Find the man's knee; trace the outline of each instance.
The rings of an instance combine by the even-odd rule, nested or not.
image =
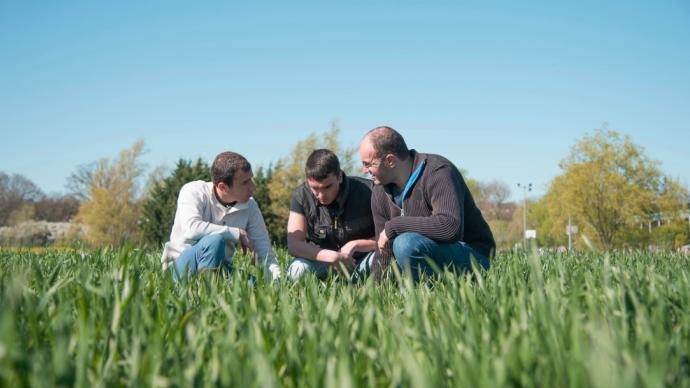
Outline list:
[[[224,248],[225,242],[223,236],[218,234],[214,234],[212,235],[208,235],[204,237],[200,240],[200,242],[205,248],[212,249]]]
[[[219,267],[225,255],[225,241],[222,235],[213,234],[215,235],[208,235],[202,238],[199,243],[202,244],[202,248],[204,252],[202,260],[207,268],[215,269]]]
[[[411,265],[416,264],[417,259],[419,259],[424,246],[424,237],[418,233],[408,232],[398,235],[393,241],[392,248],[394,257],[401,268],[404,268]]]

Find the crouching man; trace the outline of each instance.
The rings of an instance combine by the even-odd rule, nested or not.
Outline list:
[[[439,155],[420,153],[408,148],[402,136],[391,127],[377,127],[367,133],[360,144],[359,151],[364,171],[373,176],[375,185],[372,196],[372,212],[375,221],[378,253],[374,259],[374,270],[377,274],[385,268],[390,258],[394,258],[400,270],[411,275],[414,281],[418,281],[420,274],[432,275],[435,267],[463,273],[471,270],[472,258],[481,267],[488,269],[495,247],[493,235],[476,204],[459,170],[447,159]]]
[[[347,176],[341,169],[338,158],[332,151],[325,149],[314,150],[308,158],[305,168],[306,182],[293,191],[287,229],[288,252],[294,257],[287,269],[288,276],[295,281],[310,272],[320,279],[326,278],[331,270],[355,270],[357,274],[364,275],[368,273],[373,252],[376,246],[374,239],[374,225],[371,210],[371,192],[372,182],[368,179]]]
[[[171,267],[175,279],[185,279],[194,275],[200,271],[232,270],[231,262],[237,244],[241,247],[243,252],[251,252],[254,263],[264,267],[267,280],[272,280],[280,277],[280,272],[261,212],[255,200],[251,197],[256,188],[250,163],[242,155],[232,152],[223,152],[216,157],[211,168],[212,182],[196,181],[185,184],[179,192],[176,212],[169,243],[165,244],[161,259],[164,270]]]

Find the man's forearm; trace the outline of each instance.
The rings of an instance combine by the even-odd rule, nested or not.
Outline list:
[[[326,262],[331,263],[333,254],[335,251],[324,249],[316,245],[303,241],[288,241],[288,251],[293,256],[312,260],[322,262]]]
[[[376,242],[377,241],[372,238],[370,239],[365,239],[353,240],[356,244],[355,251],[358,252],[370,252],[375,250],[376,248]]]
[[[403,233],[408,232],[415,232],[440,242],[454,242],[458,240],[462,232],[462,224],[457,217],[442,215],[433,215],[426,217],[414,217],[410,216],[400,217],[395,217],[386,223],[385,230],[389,238],[394,238]]]
[[[208,235],[216,234],[220,234],[227,240],[234,241],[238,241],[239,237],[239,232],[238,228],[215,224],[197,219],[192,219],[184,223],[185,227],[184,238],[187,240],[198,240]]]

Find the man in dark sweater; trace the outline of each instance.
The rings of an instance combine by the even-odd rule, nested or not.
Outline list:
[[[376,244],[374,237],[374,225],[371,213],[371,196],[372,182],[368,179],[348,176],[341,170],[338,158],[331,150],[320,149],[312,152],[307,160],[305,168],[306,182],[293,191],[287,228],[288,252],[295,257],[289,265],[287,272],[290,279],[297,280],[309,272],[321,279],[325,278],[332,269],[338,270],[342,269],[355,270],[358,275],[365,275],[369,272],[370,264]]]
[[[414,280],[418,280],[421,273],[433,274],[433,266],[428,263],[429,258],[437,267],[463,272],[470,270],[472,258],[481,266],[488,270],[495,248],[495,243],[491,230],[484,219],[458,169],[447,159],[439,155],[418,153],[414,150],[409,150],[402,136],[391,127],[377,127],[367,133],[360,144],[359,151],[364,171],[372,176],[375,184],[371,202],[377,242],[377,251],[374,258],[374,270],[380,271],[386,268],[389,260],[392,256],[401,270],[410,272]]]

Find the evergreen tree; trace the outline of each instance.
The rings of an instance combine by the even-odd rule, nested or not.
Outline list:
[[[269,190],[269,186],[274,176],[275,168],[272,164],[267,168],[260,167],[255,171],[254,180],[256,186],[256,190],[252,197],[257,201],[260,208],[272,243],[283,246],[286,246],[286,233],[281,218],[269,211],[272,206],[272,199]]]
[[[140,219],[141,236],[144,242],[157,245],[161,245],[169,239],[176,209],[177,199],[180,190],[184,184],[197,180],[210,181],[210,168],[200,157],[196,162],[180,159],[171,175],[153,184],[143,204]]]

